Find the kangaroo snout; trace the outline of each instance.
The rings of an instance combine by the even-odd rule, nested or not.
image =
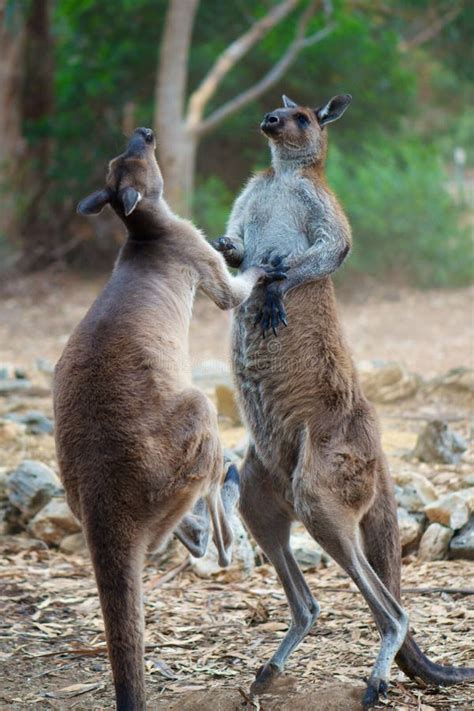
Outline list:
[[[138,127],[133,133],[127,145],[126,152],[126,156],[134,156],[138,157],[143,156],[148,148],[155,148],[155,138],[154,133],[150,128],[142,127]]]
[[[261,130],[265,133],[270,133],[272,132],[282,125],[282,121],[280,117],[275,113],[266,113],[260,125]]]

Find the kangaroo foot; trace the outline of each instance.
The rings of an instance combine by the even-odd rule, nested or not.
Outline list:
[[[276,678],[281,674],[282,670],[274,664],[269,662],[262,666],[261,666],[257,672],[256,677],[250,688],[251,694],[258,695],[267,692]]]
[[[387,697],[388,685],[386,681],[374,679],[369,681],[363,699],[363,708],[366,709],[371,707],[377,704],[380,696]]]

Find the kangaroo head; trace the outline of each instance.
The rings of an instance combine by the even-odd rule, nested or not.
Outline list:
[[[155,155],[156,142],[152,129],[140,127],[135,130],[127,145],[125,152],[110,161],[104,188],[93,193],[85,198],[78,204],[77,211],[82,215],[98,214],[106,204],[110,204],[119,217],[126,222],[128,217],[138,208],[142,209],[151,203],[155,206],[161,196],[163,188],[163,179]]]
[[[270,141],[271,149],[274,157],[287,161],[304,162],[314,162],[325,157],[327,145],[327,134],[325,126],[341,117],[351,102],[352,98],[350,94],[336,95],[325,104],[315,109],[301,106],[283,95],[284,108],[279,108],[265,115],[260,126],[263,133]]]

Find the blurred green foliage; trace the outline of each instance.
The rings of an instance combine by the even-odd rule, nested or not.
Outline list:
[[[395,146],[379,142],[366,148],[356,161],[333,145],[328,167],[329,181],[339,196],[349,216],[355,237],[354,248],[348,267],[356,271],[373,274],[393,274],[423,286],[443,286],[461,284],[472,278],[474,266],[474,251],[470,245],[467,232],[458,226],[459,213],[443,186],[447,179],[439,156],[433,153],[432,149],[415,139],[404,139]]]
[[[251,171],[268,163],[268,150],[257,128],[262,114],[280,104],[282,91],[301,103],[316,106],[335,93],[352,92],[355,101],[343,119],[331,129],[329,181],[340,196],[353,225],[355,247],[350,262],[353,270],[377,274],[400,273],[419,284],[458,284],[470,278],[472,265],[472,244],[459,226],[461,214],[445,189],[447,177],[440,161],[451,162],[453,147],[463,145],[473,164],[473,123],[466,104],[472,95],[472,68],[461,59],[469,50],[468,32],[474,21],[468,6],[434,41],[404,54],[400,47],[401,36],[422,27],[429,0],[393,0],[366,2],[334,0],[335,31],[322,42],[303,51],[279,87],[236,114],[203,141],[198,158],[197,190],[194,199],[196,221],[212,238],[222,233],[233,197]],[[158,53],[167,0],[117,0],[113,4],[92,0],[63,0],[54,4],[53,31],[55,46],[55,112],[47,126],[27,126],[29,136],[51,134],[54,154],[50,172],[49,205],[72,215],[75,202],[102,182],[108,159],[122,150],[124,107],[131,101],[136,125],[152,125]],[[220,52],[273,4],[270,0],[241,0],[237,3],[203,0],[196,18],[190,62],[189,90],[197,85]],[[208,108],[208,113],[256,81],[277,61],[295,32],[296,16],[277,27],[228,75]],[[309,31],[314,32],[323,25],[322,15],[315,16]]]

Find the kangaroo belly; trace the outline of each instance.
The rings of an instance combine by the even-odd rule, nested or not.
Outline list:
[[[248,425],[260,456],[264,457],[266,464],[291,470],[296,464],[303,429],[307,426],[322,437],[336,425],[335,418],[342,419],[352,409],[354,393],[354,371],[351,359],[340,332],[330,279],[300,286],[287,294],[284,301],[288,319],[288,328],[280,327],[277,336],[270,334],[263,340],[259,326],[253,323],[263,300],[263,288],[255,289],[251,298],[235,312],[233,330],[233,365],[240,401]]]

